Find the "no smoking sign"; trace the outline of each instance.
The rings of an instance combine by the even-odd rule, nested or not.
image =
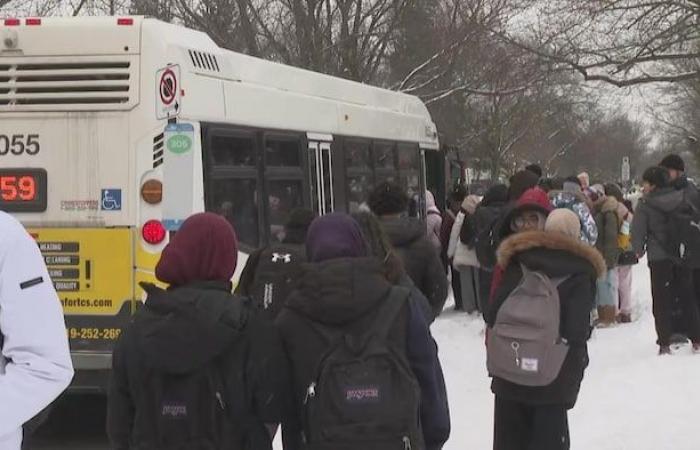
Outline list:
[[[170,65],[158,71],[156,75],[156,114],[158,119],[165,119],[178,116],[181,106],[180,65]]]

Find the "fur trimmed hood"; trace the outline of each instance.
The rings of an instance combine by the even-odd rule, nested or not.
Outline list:
[[[599,204],[599,211],[603,213],[612,212],[617,213],[618,206],[618,202],[616,198],[612,196],[606,196]]]
[[[570,253],[590,263],[599,277],[604,275],[607,270],[605,261],[598,250],[579,241],[558,233],[549,233],[541,231],[530,231],[516,234],[505,240],[500,246],[497,253],[499,267],[506,268],[512,259],[518,254],[526,251],[540,248]]]

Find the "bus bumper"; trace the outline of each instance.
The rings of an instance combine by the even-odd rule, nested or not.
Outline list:
[[[68,390],[72,392],[97,392],[106,393],[108,389],[109,375],[111,370],[112,354],[105,352],[73,352],[71,355],[75,374],[72,382]]]

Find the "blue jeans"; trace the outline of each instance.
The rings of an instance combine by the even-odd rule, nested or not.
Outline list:
[[[613,306],[617,308],[618,304],[618,274],[617,269],[607,270],[605,275],[597,280],[597,291],[596,302],[597,306]]]

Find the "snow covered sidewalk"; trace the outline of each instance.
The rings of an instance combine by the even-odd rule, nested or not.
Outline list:
[[[634,323],[596,331],[589,345],[591,363],[585,377],[577,406],[570,414],[572,450],[696,450],[700,448],[700,355],[692,355],[688,345],[672,356],[658,357],[653,320],[648,267],[643,263],[634,268],[634,297],[638,304],[637,318]],[[447,309],[433,326],[433,334],[438,343],[448,390],[452,419],[452,435],[444,450],[488,450],[492,449],[493,398],[485,367],[485,353],[482,321]]]

